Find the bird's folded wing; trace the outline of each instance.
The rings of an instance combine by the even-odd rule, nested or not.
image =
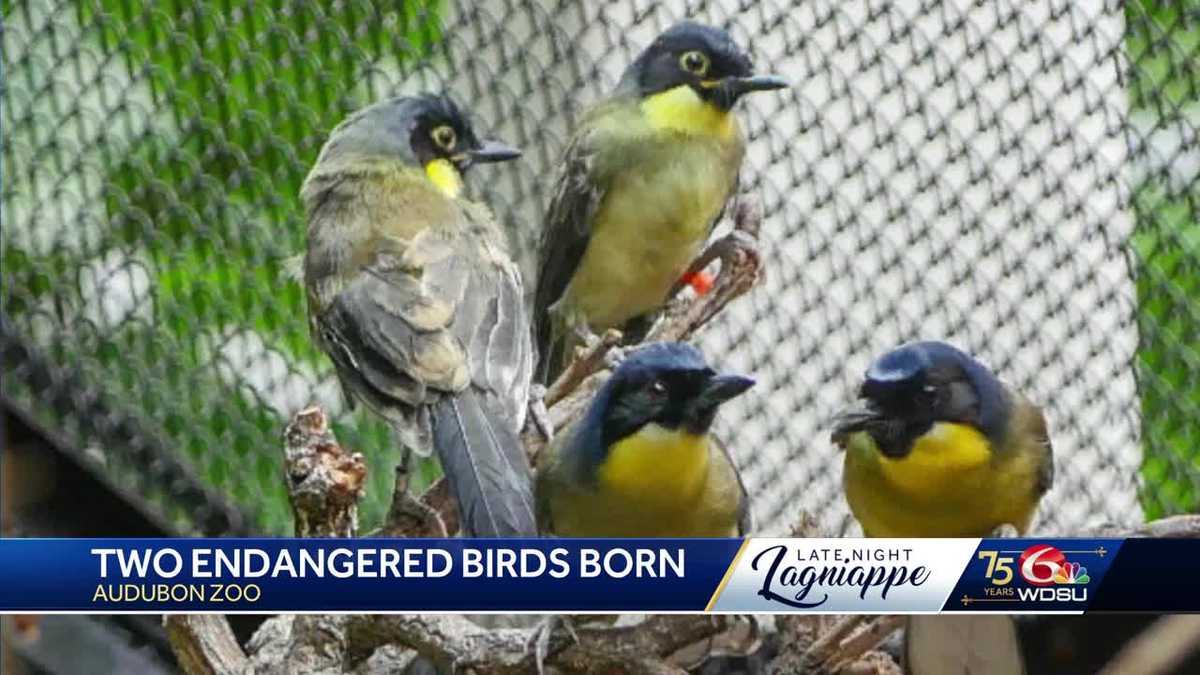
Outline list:
[[[343,378],[357,380],[355,389],[376,409],[402,404],[416,406],[430,402],[430,388],[444,392],[456,392],[466,387],[470,380],[466,353],[450,328],[456,308],[452,298],[431,292],[417,275],[419,270],[407,269],[394,259],[382,258],[347,282],[325,311],[320,324],[323,339]]]
[[[565,153],[550,205],[546,213],[541,242],[533,316],[537,319],[537,340],[544,362],[547,356],[547,348],[552,338],[552,325],[548,310],[563,294],[581,261],[590,240],[592,221],[604,197],[607,181],[596,172],[597,144],[602,141],[601,132],[585,127],[574,135]]]

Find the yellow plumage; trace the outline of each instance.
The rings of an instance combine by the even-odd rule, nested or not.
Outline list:
[[[681,85],[660,93],[646,97],[640,104],[641,109],[651,127],[658,130],[670,130],[693,136],[714,138],[726,142],[733,141],[739,132],[736,118],[728,111],[722,110],[701,98],[693,88],[687,85]]]
[[[439,190],[449,197],[454,198],[459,196],[463,187],[462,176],[452,162],[446,159],[437,159],[427,163],[424,168],[428,178]]]
[[[736,116],[702,100],[690,87],[677,87],[620,110],[609,110],[595,120],[595,133],[614,139],[597,158],[597,174],[609,176],[607,189],[591,223],[591,239],[559,306],[568,314],[580,316],[594,332],[621,326],[629,320],[659,310],[672,286],[700,251],[734,187],[745,146]]]
[[[852,433],[846,447],[844,483],[848,502],[866,534],[873,537],[963,537],[986,536],[1001,524],[1011,524],[1024,532],[1040,499],[1039,478],[1046,450],[1034,447],[1034,438],[1025,445],[996,453],[986,437],[967,425],[941,422],[915,441],[911,453],[897,460],[882,455],[866,432]]]
[[[570,537],[725,537],[738,535],[743,496],[736,472],[727,454],[712,437],[665,429],[654,423],[613,444],[590,485],[571,476],[571,467],[560,455],[562,440],[543,451],[538,464],[538,492],[552,516],[554,535]]]

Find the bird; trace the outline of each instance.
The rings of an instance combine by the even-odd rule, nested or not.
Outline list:
[[[333,129],[300,190],[308,222],[303,271],[310,330],[316,344],[330,357],[348,400],[360,402],[391,424],[404,449],[424,456],[435,452],[458,506],[464,536],[536,536],[531,468],[518,435],[524,421],[535,356],[520,271],[505,249],[503,233],[487,206],[464,198],[463,174],[474,165],[516,159],[521,152],[498,141],[480,141],[465,112],[448,95],[428,93],[387,99],[353,113]]]
[[[539,360],[537,382],[550,383],[568,363],[575,349],[608,329],[624,329],[627,344],[637,342],[702,247],[735,191],[747,144],[733,107],[745,94],[788,87],[782,76],[754,74],[751,59],[726,31],[687,20],[664,31],[627,67],[613,93],[586,110],[567,144],[544,220],[534,301]]]
[[[651,343],[629,353],[593,397],[580,420],[555,436],[538,456],[536,494],[539,529],[546,535],[565,537],[731,537],[747,533],[751,528],[746,490],[724,444],[710,432],[719,406],[748,390],[755,381],[742,375],[715,373],[698,349],[683,343]]]
[[[834,423],[833,441],[845,451],[843,482],[848,505],[868,537],[988,537],[1009,527],[1021,535],[1027,532],[1040,500],[1053,484],[1053,452],[1044,415],[1030,400],[1006,385],[978,360],[946,342],[922,341],[902,345],[880,356],[869,368],[859,390],[859,402],[838,415]],[[1006,615],[961,617],[909,617],[903,651],[906,671],[920,675],[995,675],[1025,672],[1016,624]]]

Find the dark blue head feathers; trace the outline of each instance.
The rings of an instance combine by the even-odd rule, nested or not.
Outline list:
[[[734,375],[717,375],[707,363],[699,350],[684,343],[655,343],[635,350],[626,357],[596,394],[584,416],[575,429],[564,454],[576,462],[583,477],[587,477],[595,466],[604,460],[611,445],[650,424],[693,434],[706,434],[720,405],[747,390],[754,383],[750,378]]]
[[[860,394],[882,408],[906,417],[925,414],[933,421],[950,421],[971,424],[995,442],[1003,440],[1011,410],[1011,402],[1003,385],[988,368],[964,352],[946,343],[934,341],[923,341],[905,344],[879,357],[868,369]]]

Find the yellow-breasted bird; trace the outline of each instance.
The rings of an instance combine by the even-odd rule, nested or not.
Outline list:
[[[331,357],[348,398],[361,401],[392,424],[406,448],[425,455],[435,450],[460,508],[463,533],[469,536],[536,536],[531,470],[517,435],[525,416],[534,356],[519,272],[504,248],[504,237],[488,208],[461,197],[463,172],[474,164],[515,159],[521,153],[496,142],[480,142],[463,112],[447,96],[423,95],[390,99],[355,112],[332,131],[301,191],[308,218],[308,243],[304,269],[311,332],[317,344]]]
[[[744,487],[725,447],[709,433],[719,406],[750,388],[754,381],[743,376],[715,374],[698,350],[683,343],[658,343],[639,348],[624,359],[609,380],[601,386],[581,420],[559,434],[538,456],[537,499],[539,527],[544,533],[567,537],[734,537],[749,530],[749,510]]]
[[[1008,524],[1023,535],[1053,478],[1052,448],[1041,409],[1003,383],[981,363],[953,346],[940,342],[917,342],[901,346],[881,356],[870,366],[860,390],[860,404],[841,414],[835,423],[834,441],[845,450],[844,483],[848,504],[868,537],[987,537]],[[1024,667],[1015,627],[1009,616],[911,617],[905,634],[905,670],[918,675],[1020,673]]]
[[[660,34],[626,70],[615,91],[584,114],[565,152],[543,232],[535,305],[540,360],[538,381],[549,382],[560,372],[582,339],[612,327],[634,333],[646,326],[702,247],[736,187],[746,142],[732,107],[744,94],[788,86],[784,79],[770,75],[753,75],[751,59],[723,30],[685,21]]]

